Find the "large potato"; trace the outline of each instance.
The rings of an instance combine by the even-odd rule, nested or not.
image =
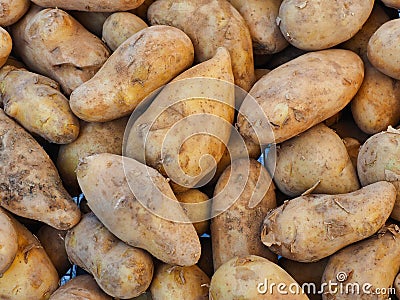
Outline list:
[[[174,195],[166,179],[156,171],[132,159],[115,155],[103,153],[87,157],[82,160],[77,169],[78,181],[91,209],[106,227],[119,238],[132,246],[145,249],[157,258],[169,264],[186,266],[195,265],[201,255],[201,246],[196,232]]]
[[[278,255],[300,262],[313,262],[328,256],[348,245],[366,238],[377,232],[385,223],[392,211],[396,197],[396,189],[390,182],[380,181],[348,194],[330,195],[308,195],[299,197],[286,202],[281,206],[269,212],[264,221],[261,238],[262,242]]]
[[[329,0],[315,1],[293,0],[283,0],[280,7],[277,21],[284,36],[291,44],[298,48],[306,50],[319,50],[332,47],[353,37],[361,28],[368,18],[373,8],[374,0],[363,0],[353,1],[341,0],[333,1]]]
[[[0,197],[1,201],[0,205],[15,214],[24,217],[41,221],[55,228],[65,230],[70,228],[79,222],[80,217],[80,213],[79,209],[62,185],[59,175],[56,168],[47,154],[41,146],[21,127],[0,110],[0,139],[2,147],[0,153]]]
[[[41,10],[37,7],[33,6],[29,12],[17,23],[12,26],[12,36],[16,51],[30,70],[52,78],[59,83],[66,94],[70,94],[75,89],[94,75],[109,57],[109,51],[99,38],[88,31],[77,21],[67,13],[59,9],[45,9]]]
[[[78,137],[79,131],[79,122],[72,112],[69,105],[68,99],[60,92],[58,83],[49,78],[17,68],[9,66],[5,66],[0,71],[0,84],[1,88],[0,95],[0,99],[3,103],[5,113],[16,120],[20,124],[28,131],[42,137],[51,143],[64,144],[70,143]]]
[[[210,299],[217,300],[248,299],[264,299],[279,300],[288,299],[295,300],[308,298],[303,292],[301,288],[289,274],[276,264],[264,258],[252,255],[241,257],[235,257],[225,263],[216,271],[211,280],[210,289]],[[279,288],[279,292],[277,286],[279,283],[285,286]]]
[[[11,25],[15,23],[27,12],[29,8],[30,2],[29,0],[0,0],[0,26],[7,26]]]
[[[141,31],[131,37],[126,41],[115,51],[96,75],[90,80],[83,84],[72,93],[70,99],[70,104],[73,111],[79,118],[91,122],[103,122],[129,115],[146,96],[169,81],[192,64],[193,60],[193,46],[190,40],[181,30],[168,26],[152,26]]]
[[[232,60],[232,67],[236,85],[247,91],[249,91],[254,82],[254,71],[252,47],[252,43],[250,33],[244,19],[228,1],[224,0],[199,0],[195,1],[187,0],[158,0],[149,7],[148,14],[148,18],[151,24],[163,24],[173,26],[181,29],[190,37],[193,43],[195,51],[195,61],[202,62],[213,57],[219,47],[224,47],[229,50]]]
[[[356,171],[352,163],[346,148],[340,137],[331,129],[321,123],[293,138],[284,142],[277,148],[276,157],[272,155],[267,156],[266,164],[270,172],[274,172],[274,181],[279,189],[288,196],[298,196],[310,189],[314,188],[311,192],[322,194],[341,194],[355,191],[360,187]]]
[[[65,238],[65,245],[68,256],[71,261],[93,275],[97,283],[103,291],[112,296],[118,298],[127,299],[138,296],[147,290],[150,285],[153,275],[153,264],[151,256],[143,250],[132,247],[121,241],[110,232],[97,218],[92,212],[83,216],[79,224],[69,231]]]
[[[7,31],[4,28],[0,27],[0,67],[4,65],[6,62],[11,52],[12,48],[12,41],[11,37]]]
[[[259,139],[262,145],[274,142],[280,143],[304,131],[334,115],[345,107],[357,92],[362,82],[364,75],[363,63],[360,57],[351,51],[338,49],[331,49],[322,51],[307,53],[278,67],[260,79],[253,87],[241,106],[238,121],[239,130],[242,135],[251,139],[257,143]],[[274,135],[271,134],[271,128]]]
[[[107,0],[53,0],[33,0],[34,3],[40,6],[45,7],[56,7],[67,10],[73,10],[95,12],[110,12],[123,11],[127,10],[134,9],[142,4],[145,0],[115,0],[111,1]]]
[[[14,227],[13,223],[9,216],[0,208],[0,274],[3,274],[10,266],[14,260],[16,256],[18,249],[18,238],[17,231]]]
[[[214,269],[216,270],[224,263],[236,256],[257,255],[267,258],[272,261],[277,262],[277,258],[260,240],[261,229],[264,216],[272,209],[276,207],[275,188],[267,171],[260,163],[253,159],[239,159],[234,161],[224,172],[219,179],[215,188],[212,206],[211,235],[212,241]]]

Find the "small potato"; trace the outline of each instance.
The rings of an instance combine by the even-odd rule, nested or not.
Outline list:
[[[13,262],[18,250],[18,237],[17,232],[12,221],[8,215],[6,214],[4,210],[0,208],[0,274],[3,274],[10,266]]]
[[[3,103],[5,113],[16,120],[20,124],[28,131],[42,137],[51,143],[66,144],[73,142],[78,137],[79,131],[79,122],[70,109],[68,99],[60,92],[58,83],[49,78],[21,69],[17,69],[10,66],[6,66],[0,70],[0,84],[1,88],[0,95],[0,99]]]
[[[398,10],[399,8],[400,10],[400,0],[382,0],[383,3],[388,7],[394,8]]]
[[[219,300],[246,299],[260,299],[281,300],[286,299],[297,300],[301,299],[304,300],[309,298],[304,293],[301,288],[289,274],[276,264],[264,258],[252,255],[241,257],[235,257],[230,260],[218,268],[211,280],[210,289],[210,299]],[[278,292],[278,285],[284,285],[280,286]]]
[[[30,1],[28,0],[0,0],[0,26],[9,26],[17,22],[28,10],[30,5]]]
[[[308,195],[299,197],[286,202],[281,206],[269,212],[264,221],[261,237],[262,242],[277,254],[292,260],[303,262],[314,262],[326,257],[348,245],[366,238],[377,232],[385,223],[392,211],[396,197],[396,189],[390,182],[380,181],[348,194],[330,195]]]
[[[173,266],[166,264],[161,264],[157,269],[150,287],[151,295],[153,300],[175,300],[179,299],[192,300],[208,300],[210,278],[196,265],[187,267]]]
[[[347,137],[343,139],[343,142],[345,146],[350,158],[353,165],[356,170],[357,168],[357,164],[358,156],[361,145],[359,141],[357,139],[349,137]]]
[[[326,194],[340,194],[352,192],[360,188],[356,171],[352,163],[346,148],[340,137],[331,129],[321,123],[293,138],[284,142],[276,148],[276,157],[272,155],[267,156],[266,165],[270,173],[274,173],[274,181],[280,191],[292,197],[300,195],[309,190],[313,193]]]
[[[56,7],[67,10],[87,11],[92,12],[109,12],[124,11],[134,9],[142,4],[145,0],[115,0],[111,1],[107,0],[53,0],[33,0],[34,4],[44,7]]]
[[[12,48],[12,40],[10,35],[9,34],[4,28],[0,27],[0,67],[2,67],[6,62],[11,52]],[[0,4],[1,6],[1,2]]]
[[[76,264],[94,276],[94,278],[103,291],[112,296],[123,299],[128,299],[138,296],[147,290],[151,282],[154,268],[151,256],[143,250],[132,247],[117,239],[97,218],[92,212],[83,216],[79,224],[69,231],[65,238],[65,245],[68,256],[72,263]]]
[[[103,25],[105,21],[111,14],[110,12],[96,12],[76,11],[70,11],[69,13],[82,25],[89,31],[94,34],[98,37],[102,38]]]
[[[277,21],[284,36],[291,44],[298,48],[311,51],[326,49],[332,47],[349,39],[356,34],[367,20],[373,8],[374,0],[361,0],[355,1],[339,0],[333,1],[329,0],[317,1],[291,0],[283,0],[279,10]]]
[[[131,13],[127,12],[117,12],[109,16],[105,21],[103,25],[102,34],[102,38],[111,50],[114,51],[124,42],[133,35],[143,29],[148,27],[146,23],[142,19]]]
[[[116,50],[92,79],[83,84],[72,93],[70,99],[70,105],[73,112],[81,119],[90,122],[104,122],[116,119],[130,114],[143,99],[157,89],[172,79],[192,64],[194,54],[193,46],[190,40],[181,30],[168,26],[152,26],[141,31],[131,37]]]
[[[367,55],[369,60],[373,66],[383,73],[395,79],[400,80],[400,19],[395,19],[385,23],[380,27],[376,31],[369,40],[367,51]]]

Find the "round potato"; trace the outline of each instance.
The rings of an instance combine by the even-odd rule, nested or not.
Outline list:
[[[11,37],[7,31],[4,28],[0,27],[0,67],[2,67],[6,62],[11,52],[12,48],[12,41]],[[1,2],[0,4],[1,6]]]
[[[28,10],[30,5],[30,1],[28,0],[0,0],[0,26],[9,26],[17,22]]]

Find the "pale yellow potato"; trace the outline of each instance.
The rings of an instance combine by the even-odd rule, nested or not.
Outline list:
[[[73,112],[81,119],[90,122],[104,122],[116,119],[130,114],[143,99],[157,89],[168,82],[192,64],[194,53],[193,46],[189,38],[179,29],[168,26],[152,26],[141,31],[131,37],[118,48],[91,80],[84,83],[71,94],[70,103]]]
[[[110,55],[109,51],[105,44],[97,37],[85,29],[82,25],[66,12],[60,9],[41,9],[36,6],[32,6],[28,13],[17,23],[12,26],[11,32],[16,51],[30,70],[52,78],[60,84],[64,93],[69,95],[76,88],[94,76]]]
[[[67,144],[72,142],[78,137],[79,131],[79,121],[72,112],[69,105],[68,99],[60,92],[58,83],[51,79],[41,75],[30,72],[24,69],[20,69],[10,66],[5,66],[0,71],[0,80],[1,92],[0,99],[3,103],[5,113],[14,119],[26,129],[27,131],[40,136],[51,143],[62,144]]]
[[[397,9],[400,9],[400,1],[398,0],[382,0],[382,1],[386,6]]]
[[[64,188],[56,168],[44,149],[37,143],[35,139],[1,110],[0,111],[0,141],[2,141],[1,162],[3,174],[7,174],[7,176],[0,176],[0,205],[15,214],[23,217],[40,221],[58,229],[66,230],[72,227],[79,222],[80,216],[79,208]]]
[[[55,8],[56,7],[67,10],[87,11],[92,12],[111,12],[124,11],[134,9],[142,4],[144,0],[88,0],[33,0],[32,2],[39,6]]]
[[[288,42],[298,48],[311,51],[326,49],[337,45],[353,37],[367,20],[373,8],[374,0],[361,0],[355,1],[339,0],[335,1],[327,0],[317,1],[295,0],[283,0],[279,10],[277,21],[282,32]]]
[[[14,260],[16,256],[18,249],[18,238],[17,231],[14,227],[13,223],[9,216],[0,208],[0,274],[3,274],[10,266]]]
[[[133,35],[143,29],[148,27],[146,23],[142,19],[131,13],[127,12],[116,12],[109,16],[105,21],[103,25],[102,34],[102,38],[111,50],[114,51],[124,42]]]
[[[197,263],[201,253],[201,246],[196,231],[177,200],[170,187],[167,180],[156,171],[132,159],[116,155],[103,153],[87,157],[82,160],[77,169],[78,181],[87,199],[90,208],[107,228],[120,239],[132,246],[144,249],[160,260],[173,265],[189,266]]]
[[[358,156],[361,145],[361,144],[357,139],[350,137],[346,137],[342,139],[350,158],[353,165],[356,170],[357,170],[357,164]]]
[[[215,188],[212,206],[211,234],[214,270],[216,270],[224,263],[236,256],[257,255],[269,259],[270,261],[277,262],[277,256],[273,253],[260,241],[261,229],[263,223],[263,219],[270,209],[276,208],[275,188],[267,171],[260,163],[253,159],[239,159],[232,162],[231,166],[226,169],[219,179]]]
[[[178,266],[173,266],[166,264],[160,264],[156,270],[150,288],[151,295],[153,300],[175,300],[179,299],[192,300],[208,300],[210,279],[197,265],[184,267]]]
[[[28,0],[0,0],[0,26],[9,26],[17,22],[28,10],[31,2]]]
[[[219,47],[224,47],[229,50],[232,61],[232,67],[235,80],[235,84],[246,91],[250,90],[254,82],[254,67],[251,35],[244,19],[234,7],[227,0],[158,0],[151,5],[148,10],[148,17],[149,21],[152,25],[161,24],[173,26],[181,29],[190,37],[194,45],[196,62],[203,62],[213,57]]]
[[[360,57],[351,51],[338,49],[331,49],[307,53],[278,67],[260,79],[251,90],[240,108],[237,125],[241,134],[256,143],[267,144],[275,142],[280,143],[304,131],[334,115],[345,107],[357,92],[362,82],[364,75],[363,63]]]
[[[65,247],[69,258],[71,262],[79,266],[94,276],[94,278],[101,289],[110,295],[117,298],[128,299],[138,296],[147,290],[150,285],[153,275],[154,268],[152,258],[146,251],[127,245],[112,234],[97,218],[93,213],[88,213],[82,217],[81,222],[68,232],[65,238]]]
[[[377,232],[385,223],[392,211],[396,198],[396,190],[392,183],[381,181],[372,184],[352,193],[333,195],[318,194],[302,196],[286,202],[279,207],[269,212],[264,221],[261,237],[262,242],[277,254],[292,260],[303,262],[314,262],[333,254],[346,246],[366,238]]]
[[[12,48],[12,40],[10,34],[2,27],[0,27],[0,67],[3,66],[6,62],[11,52]],[[1,6],[1,2],[0,4]]]
[[[112,13],[108,12],[96,12],[76,11],[70,11],[69,13],[80,23],[88,30],[92,33],[96,35],[98,37],[102,37],[103,25],[105,21]]]
[[[274,181],[280,191],[289,196],[293,197],[298,196],[309,190],[317,194],[341,194],[355,191],[360,188],[356,170],[351,161],[350,157],[344,144],[340,137],[331,129],[322,123],[320,123],[297,136],[280,144],[276,150],[276,156],[272,155],[268,155],[266,161],[266,165],[270,173],[274,173]]]
[[[276,264],[264,258],[252,255],[241,257],[237,257],[233,258],[221,266],[220,266],[211,279],[210,290],[210,299],[213,300],[252,299],[291,300],[308,299],[296,281],[284,270]],[[279,284],[286,285],[278,292],[277,284]],[[275,287],[270,287],[272,283]]]

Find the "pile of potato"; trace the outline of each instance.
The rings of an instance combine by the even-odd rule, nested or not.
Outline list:
[[[0,299],[32,300],[89,299],[219,300],[256,299],[396,299],[400,294],[400,1],[396,0],[263,0],[82,0],[0,0]],[[83,272],[60,287],[60,280],[74,264]],[[369,286],[359,292],[327,289],[332,284]],[[317,289],[313,292],[303,287],[313,283]]]

